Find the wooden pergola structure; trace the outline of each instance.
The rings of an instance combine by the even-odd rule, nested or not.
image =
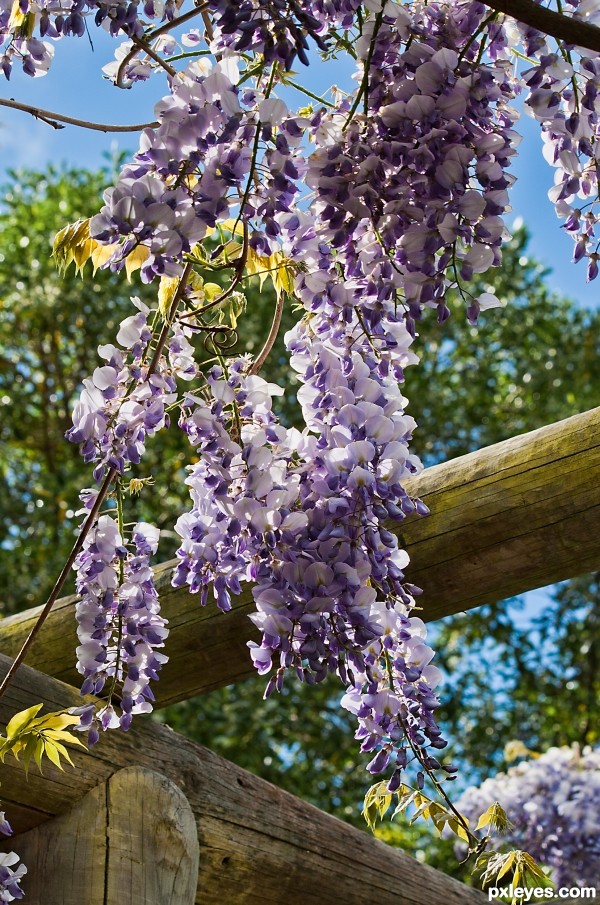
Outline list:
[[[73,750],[74,768],[61,772],[50,765],[26,775],[10,758],[0,768],[3,802],[17,835],[1,847],[18,850],[30,870],[23,883],[28,905],[262,905],[367,905],[477,905],[488,898],[324,813],[160,725],[140,720],[128,733],[107,733],[92,751]],[[411,554],[410,580],[424,588],[424,619],[433,620],[596,569],[600,563],[600,408],[428,469],[410,483],[409,493],[422,497],[432,511],[430,518],[409,520],[400,525],[400,538]],[[245,679],[254,673],[245,642],[256,633],[247,617],[252,608],[251,594],[240,595],[231,613],[224,615],[212,607],[200,608],[197,598],[168,584],[172,563],[157,569],[164,614],[170,619],[169,661],[156,688],[157,708]],[[71,597],[58,602],[24,665],[0,702],[0,724],[17,712],[42,700],[51,711],[81,704],[73,662],[76,640]],[[33,609],[0,621],[0,676],[4,675],[40,610]]]

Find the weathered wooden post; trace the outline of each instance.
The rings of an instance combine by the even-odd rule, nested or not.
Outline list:
[[[199,846],[195,821],[191,806],[179,787],[162,775],[146,768],[128,767],[117,771],[106,781],[99,784],[66,812],[19,836],[17,846],[20,856],[30,869],[21,883],[28,905],[194,905],[198,879]],[[9,839],[1,847],[9,851],[13,843]]]

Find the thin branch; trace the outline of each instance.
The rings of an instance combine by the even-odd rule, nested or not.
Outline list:
[[[167,22],[146,35],[142,46],[134,46],[122,60],[118,70],[115,82],[116,86],[120,88],[128,87],[122,83],[126,67],[144,48],[147,52],[147,44],[176,27],[194,18],[199,14],[203,15],[207,8],[208,4],[204,1],[184,14]]]
[[[65,583],[77,556],[80,551],[89,532],[94,523],[99,510],[107,494],[113,479],[116,473],[116,469],[111,469],[105,477],[93,506],[82,527],[69,556],[53,588],[44,607],[10,667],[0,686],[0,698],[5,691],[25,657],[28,650],[45,622]]]
[[[132,38],[133,43],[138,47],[140,52],[144,52],[149,57],[153,60],[172,77],[176,75],[176,70],[160,57],[160,55],[149,46],[147,46],[146,42],[136,38]]]
[[[259,372],[271,351],[278,335],[281,323],[284,301],[284,296],[282,292],[277,295],[277,300],[270,332],[264,345],[249,371],[249,375],[254,375]]]
[[[563,15],[540,5],[534,0],[482,0],[488,7],[507,15],[546,34],[570,44],[600,53],[600,28],[569,16]]]
[[[64,123],[95,131],[119,133],[135,132],[159,126],[156,121],[147,123],[127,125],[116,125],[91,122],[71,117],[26,104],[10,99],[0,98],[0,105],[25,112],[46,123],[56,129],[65,128],[59,123]]]
[[[207,7],[205,7],[202,12],[202,18],[204,23],[205,29],[205,34],[208,41],[212,41],[214,37],[214,33],[212,23]]]

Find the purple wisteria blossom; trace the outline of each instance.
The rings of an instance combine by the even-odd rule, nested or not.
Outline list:
[[[84,380],[84,388],[73,412],[73,427],[65,434],[70,441],[79,444],[85,462],[95,463],[94,478],[100,483],[109,469],[114,469],[122,475],[128,463],[138,464],[144,452],[147,439],[169,423],[169,417],[165,408],[177,398],[175,375],[191,368],[188,360],[182,365],[182,355],[189,357],[187,339],[181,329],[172,340],[170,368],[162,357],[157,369],[148,377],[147,349],[152,335],[148,323],[149,309],[137,299],[133,299],[139,313],[127,317],[121,324],[116,337],[120,347],[110,344],[99,347],[99,355],[107,363],[94,369],[92,377]]]
[[[278,62],[287,70],[291,69],[297,58],[304,66],[308,64],[309,37],[320,50],[327,50],[330,43],[328,39],[338,29],[351,28],[361,0],[315,0],[299,3],[294,0],[243,0],[236,2],[229,0],[210,0],[210,9],[214,13],[216,29],[213,45],[216,53],[229,49],[239,53],[250,51],[262,54],[266,62]]]
[[[168,633],[165,619],[161,617],[149,559],[157,551],[159,530],[145,523],[137,523],[132,530],[133,551],[125,548],[116,522],[110,515],[102,515],[90,532],[74,566],[77,573],[76,586],[80,598],[76,605],[77,630],[80,643],[77,649],[77,669],[84,677],[81,694],[99,694],[106,690],[119,695],[121,714],[117,714],[111,700],[94,715],[91,710],[82,720],[82,726],[89,729],[90,744],[97,740],[99,728],[129,728],[133,714],[151,711],[153,698],[149,685],[168,658],[156,648],[162,648]]]
[[[525,849],[537,860],[551,870],[551,877],[557,887],[591,887],[600,893],[600,751],[574,747],[553,747],[540,756],[522,762],[506,771],[486,780],[479,788],[469,787],[457,803],[457,808],[470,819],[474,820],[497,800],[506,811],[514,826],[503,839],[507,846]]]
[[[0,902],[7,903],[17,900],[23,899],[24,893],[20,886],[23,876],[27,873],[27,869],[23,864],[19,864],[19,855],[13,852],[4,854],[0,852]]]
[[[232,199],[241,197],[250,168],[256,124],[250,114],[242,109],[235,84],[240,75],[234,61],[226,60],[214,66],[205,61],[195,62],[173,82],[172,92],[156,106],[155,112],[160,125],[143,133],[140,148],[132,163],[125,166],[115,187],[106,190],[104,210],[91,220],[90,233],[99,242],[112,243],[123,240],[120,250],[114,257],[113,267],[123,267],[125,255],[139,244],[146,245],[151,253],[141,269],[142,278],[149,281],[158,275],[180,275],[182,255],[188,251],[221,221],[229,217]]]

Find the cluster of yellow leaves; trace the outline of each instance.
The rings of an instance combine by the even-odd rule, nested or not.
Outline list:
[[[41,703],[15,714],[7,725],[5,737],[0,736],[0,761],[4,762],[5,756],[10,752],[18,761],[22,755],[25,769],[27,772],[32,758],[41,770],[42,758],[45,756],[62,771],[61,757],[73,765],[65,743],[86,747],[79,738],[67,729],[79,724],[79,717],[62,711],[49,713],[38,718],[38,714],[43,705]]]
[[[82,276],[86,264],[91,261],[94,275],[98,269],[107,263],[119,248],[118,243],[108,245],[100,244],[89,235],[90,218],[79,220],[65,227],[56,235],[53,245],[53,255],[60,273],[65,273],[70,265],[74,264],[76,272]],[[268,256],[261,256],[248,247],[244,273],[249,277],[258,276],[261,289],[266,279],[270,279],[279,298],[282,293],[292,293],[296,267],[281,251]],[[224,243],[222,255],[233,264],[242,255],[242,244],[234,238],[243,234],[241,224],[228,220],[219,225],[222,237],[227,232],[231,233],[232,238]],[[178,277],[161,277],[159,291],[159,308],[163,316],[168,311],[178,286]],[[128,280],[143,265],[149,255],[149,249],[141,243],[125,257],[125,268]],[[208,302],[222,291],[216,284],[208,283],[204,284],[200,277],[196,277]],[[201,259],[201,245],[193,249],[191,256]],[[209,230],[209,236],[216,230]]]
[[[90,236],[89,230],[90,218],[78,220],[66,226],[56,235],[53,245],[53,253],[59,272],[64,274],[70,265],[74,262],[76,272],[82,276],[85,265],[91,260],[94,275],[100,267],[108,262],[113,255],[119,248],[118,244],[103,245],[99,243]],[[138,245],[125,258],[125,267],[127,278],[131,279],[132,274],[141,268],[149,255],[149,249],[143,245]]]
[[[464,824],[458,819],[456,815],[418,790],[413,789],[403,783],[395,793],[390,793],[387,788],[387,783],[383,781],[372,786],[366,794],[362,813],[370,829],[374,830],[377,819],[382,819],[389,808],[395,794],[398,799],[392,818],[404,812],[410,805],[414,805],[415,811],[409,822],[413,823],[421,817],[426,821],[431,820],[440,835],[446,826],[462,840],[468,842],[469,838],[464,825],[468,825],[468,821],[463,817]]]
[[[493,852],[484,853],[478,858],[475,869],[481,872],[481,881],[483,886],[489,885],[498,886],[500,881],[511,882],[514,888],[552,888],[554,884],[527,851],[513,850],[507,853]],[[514,896],[510,905],[520,905],[522,899]]]

